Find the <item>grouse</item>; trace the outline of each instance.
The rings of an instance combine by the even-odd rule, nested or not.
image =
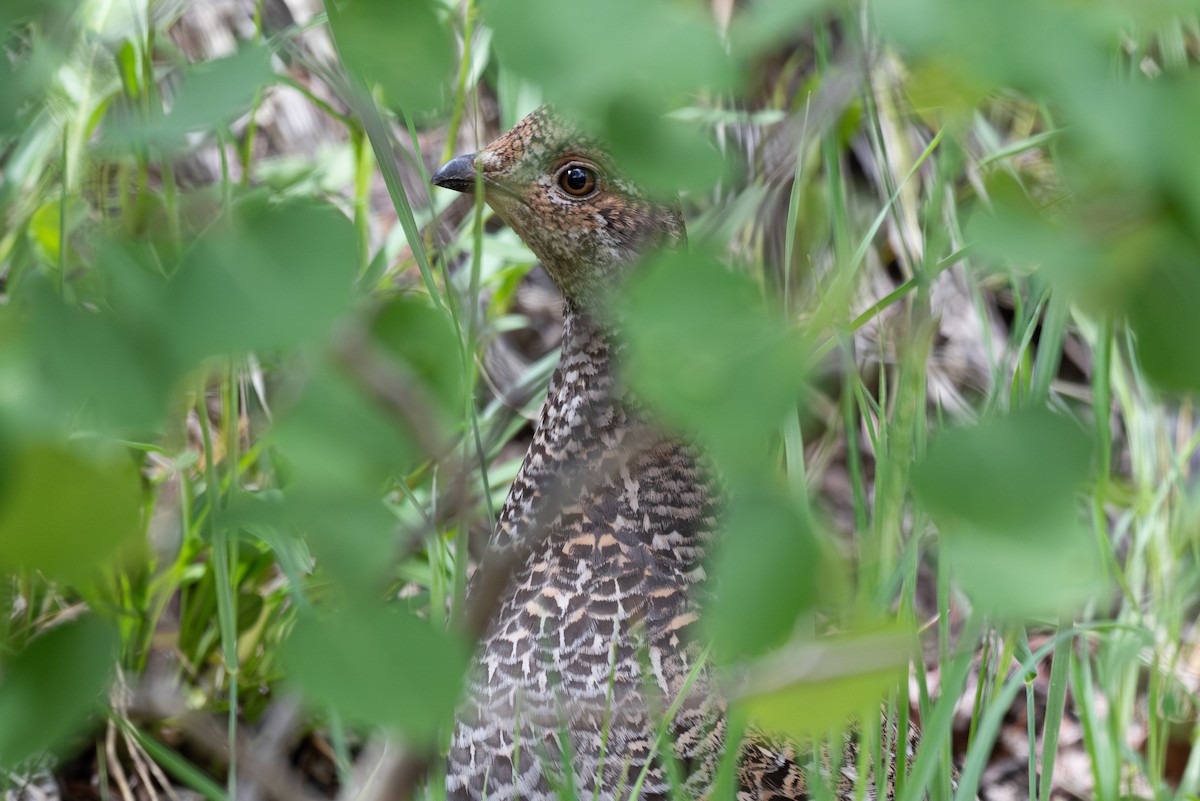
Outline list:
[[[705,556],[718,531],[719,491],[700,454],[690,444],[655,427],[620,381],[618,367],[623,349],[618,328],[604,308],[605,293],[622,274],[653,250],[686,248],[685,226],[676,202],[661,199],[621,175],[603,145],[547,107],[539,108],[477,154],[457,156],[431,178],[434,185],[466,193],[481,189],[484,199],[531,249],[564,295],[564,332],[560,357],[528,451],[500,514],[488,551],[515,556],[516,569],[481,642],[450,742],[446,779],[448,801],[549,801],[558,797],[612,801],[709,797],[724,746],[726,704],[693,630],[706,599]],[[807,798],[803,765],[790,746],[751,734],[740,744],[736,776],[739,801]],[[848,737],[840,775],[828,778],[842,800],[853,798],[857,737]],[[892,798],[891,777],[867,797]]]

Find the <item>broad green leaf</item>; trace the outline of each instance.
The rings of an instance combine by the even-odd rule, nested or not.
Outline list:
[[[716,592],[704,617],[705,626],[722,660],[730,660],[761,653],[785,640],[794,628],[797,616],[812,605],[817,596],[820,574],[829,568],[815,538],[811,521],[780,492],[773,491],[768,486],[733,492],[727,513],[722,521],[723,537],[718,543],[710,569]]]
[[[1200,331],[1190,299],[1200,298],[1200,264],[1195,247],[1181,240],[1173,253],[1152,266],[1149,273],[1130,294],[1128,302],[1128,321],[1135,335],[1136,349],[1140,365],[1150,379],[1164,389],[1200,394],[1200,361],[1195,357],[1200,351]]]
[[[942,543],[958,581],[975,602],[989,611],[1018,618],[1059,613],[1102,591],[1094,547],[1077,518],[1076,497],[1088,475],[1091,458],[1091,441],[1075,423],[1044,410],[1024,410],[938,433],[931,443],[926,457],[913,468],[913,487],[917,499],[939,525]]]
[[[976,526],[964,521],[940,523],[941,536],[939,541],[957,583],[977,607],[989,613],[1010,619],[1055,618],[1090,601],[1101,599],[1111,591],[1103,584],[1101,566],[1091,534],[1072,514],[1058,517],[1032,520],[1015,531]]]
[[[168,121],[178,130],[185,131],[211,127],[215,124],[226,124],[250,107],[262,86],[275,78],[271,65],[272,53],[264,43],[242,43],[237,53],[228,57],[202,62],[191,66],[187,69],[182,87],[173,101]]]
[[[299,685],[310,701],[330,706],[350,720],[396,728],[412,739],[430,741],[454,712],[469,654],[465,646],[451,635],[401,609],[361,606],[337,611],[302,611],[282,654],[289,677]]]
[[[179,354],[188,364],[210,355],[289,346],[314,341],[327,333],[334,320],[346,311],[358,262],[358,242],[352,223],[334,206],[309,200],[270,202],[262,195],[252,195],[235,204],[230,214],[197,241],[168,285],[166,303]]]
[[[113,119],[105,128],[105,140],[108,145],[124,149],[132,145],[144,146],[150,144],[170,150],[182,150],[186,145],[186,135],[194,131],[214,129],[229,125],[237,116],[249,110],[262,87],[275,80],[271,51],[264,43],[243,43],[237,53],[228,57],[206,61],[191,65],[184,70],[181,87],[176,95],[171,98],[169,111],[153,113],[148,119],[140,120],[132,116]]]
[[[0,768],[14,768],[23,760],[53,749],[78,730],[88,714],[103,703],[116,659],[117,637],[111,626],[91,614],[80,619],[60,625],[31,641],[26,648],[0,665]]]
[[[1104,78],[1110,38],[1117,31],[1116,19],[1099,8],[1088,9],[1060,0],[1011,0],[1005,3],[959,3],[952,0],[875,0],[872,4],[882,32],[912,53],[949,56],[970,83],[984,82],[994,86],[1008,86],[1034,92],[1065,92]]]
[[[60,443],[31,443],[6,452],[7,459],[0,476],[0,568],[40,570],[56,580],[75,581],[87,579],[132,543],[139,531],[140,479],[133,461],[123,455],[111,456],[88,454]]]
[[[914,467],[913,484],[918,498],[930,512],[944,519],[956,519],[1018,538],[1026,537],[1028,523],[1055,518],[1074,509],[1075,498],[1087,477],[1091,456],[1091,443],[1085,432],[1071,421],[1046,411],[1026,410],[938,433],[930,444],[926,458]]]
[[[341,57],[350,69],[358,71],[369,83],[380,85],[387,104],[411,111],[429,111],[438,108],[450,97],[447,90],[455,65],[455,50],[449,27],[439,20],[436,5],[428,0],[335,0],[329,3],[331,26]]]
[[[835,0],[760,0],[752,5],[739,9],[732,17],[729,37],[736,52],[744,58],[753,58],[769,48],[778,46],[794,38],[798,29],[805,25],[811,25],[812,18],[836,4]]]
[[[662,110],[632,97],[605,106],[596,105],[585,118],[588,128],[602,131],[605,143],[622,172],[643,185],[666,196],[672,196],[680,192],[704,192],[723,176],[725,161],[700,130],[693,123],[662,116]]]
[[[380,489],[390,476],[407,472],[420,455],[406,429],[405,422],[396,418],[369,396],[363,386],[347,376],[327,370],[313,375],[295,406],[283,413],[273,433],[273,440],[281,448],[295,482],[306,487],[342,491],[354,491],[366,487]]]
[[[398,531],[395,516],[388,511],[371,485],[348,487],[345,482],[322,485],[296,482],[284,497],[266,500],[255,495],[240,499],[231,506],[226,518],[228,524],[256,531],[263,531],[269,526],[303,539],[287,540],[282,535],[272,544],[277,550],[294,549],[280,558],[288,560],[294,577],[302,565],[307,569],[309,550],[320,566],[322,577],[343,590],[346,595],[363,600],[375,599],[388,581],[393,579],[396,556],[406,542]],[[287,474],[286,465],[280,464],[281,474]]]
[[[553,100],[582,113],[593,103],[607,105],[612,99],[646,91],[659,98],[685,94],[702,88],[730,87],[734,75],[711,18],[701,8],[652,0],[610,0],[600,4],[579,0],[492,0],[484,8],[484,17],[494,32],[494,47],[505,66],[542,86]]]
[[[71,17],[72,4],[66,0],[5,0],[0,6],[0,47],[5,47],[5,57],[0,59],[0,136],[15,132],[26,106],[31,104],[36,108],[45,98],[45,94],[54,75],[68,57],[63,44],[70,39],[68,32],[76,23]],[[16,46],[9,48],[9,39],[25,22],[34,22],[33,28],[37,31],[31,47]],[[57,31],[57,36],[45,36],[43,31]]]
[[[396,551],[395,520],[380,501],[379,493],[396,477],[410,473],[423,460],[439,454],[464,403],[461,363],[453,330],[446,317],[415,296],[401,296],[380,307],[371,318],[367,336],[348,340],[336,356],[337,368],[315,371],[292,409],[281,410],[272,441],[278,446],[276,462],[293,491],[277,509],[244,510],[252,516],[267,511],[261,523],[288,523],[290,528],[307,534],[325,570],[351,592],[375,593]]]
[[[102,430],[147,427],[155,425],[165,410],[166,398],[180,368],[171,351],[168,331],[152,322],[161,312],[161,281],[158,290],[142,286],[160,301],[157,312],[148,319],[119,315],[110,308],[91,309],[70,305],[45,283],[29,286],[30,313],[26,324],[31,335],[26,343],[43,380],[46,402],[65,415],[84,415],[83,419]]]
[[[801,742],[842,729],[861,715],[865,720],[876,721],[880,705],[907,675],[911,654],[912,635],[899,633],[873,633],[839,636],[796,642],[744,668],[743,689],[738,702],[747,718],[755,725],[773,734],[782,734]]]
[[[581,127],[603,140],[626,175],[658,191],[668,193],[710,186],[720,174],[722,161],[694,128],[662,120],[662,114],[679,107],[694,93],[732,88],[738,82],[734,64],[725,52],[712,19],[696,7],[652,0],[610,0],[601,4],[581,0],[493,0],[482,8],[486,21],[494,31],[493,45],[503,66],[544,89],[547,98],[562,113],[580,122]],[[620,54],[617,58],[597,57],[600,52]]]
[[[44,0],[8,0],[0,10],[0,36],[6,37],[10,34],[10,30],[13,26],[29,17],[33,16],[40,10],[46,6],[62,5],[62,3],[48,3]]]
[[[450,419],[457,419],[463,404],[463,370],[456,341],[457,335],[447,315],[433,308],[426,300],[414,295],[393,298],[379,309],[371,322],[372,341],[388,359],[387,363],[396,371],[396,380],[407,380],[420,394],[430,412],[439,415],[446,411]],[[426,425],[445,424],[448,420],[429,420]]]
[[[641,268],[629,281],[618,311],[629,347],[624,366],[627,379],[641,399],[668,421],[701,437],[727,471],[760,461],[767,435],[775,429],[786,411],[793,408],[803,384],[805,362],[802,338],[768,311],[751,279],[732,273],[704,254],[669,254]]]

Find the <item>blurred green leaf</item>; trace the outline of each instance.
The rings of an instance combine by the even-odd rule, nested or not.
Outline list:
[[[1190,156],[1195,146],[1195,132],[1200,124],[1200,77],[1193,73],[1179,78],[1124,83],[1095,81],[1077,88],[1068,100],[1069,120],[1080,128],[1067,141],[1076,145],[1063,160],[1064,172],[1085,191],[1096,186],[1096,175],[1105,176],[1118,198],[1130,192],[1149,197],[1166,207],[1162,210],[1188,224],[1193,232],[1200,230],[1200,164]]]
[[[0,59],[0,135],[15,133],[23,111],[27,105],[35,104],[42,100],[55,73],[66,61],[67,53],[63,43],[69,40],[67,31],[74,23],[71,17],[72,4],[65,0],[6,0],[0,6],[0,48],[3,48],[5,57]],[[24,22],[35,21],[38,28],[31,41],[19,45],[9,40],[16,38],[14,33]]]
[[[435,4],[426,0],[326,0],[331,26],[341,57],[349,68],[359,72],[367,82],[381,86],[387,103],[411,111],[430,111],[449,100],[447,89],[456,64],[454,43],[448,27],[439,21]]]
[[[1200,265],[1195,247],[1181,241],[1176,252],[1153,265],[1149,273],[1131,293],[1128,303],[1129,323],[1135,334],[1135,342],[1138,359],[1147,376],[1161,387],[1173,391],[1200,393],[1200,329],[1191,303],[1182,300],[1200,298]]]
[[[146,119],[129,116],[111,119],[105,129],[105,142],[110,146],[123,150],[132,145],[153,145],[170,150],[182,150],[186,144],[186,134],[201,130],[210,130],[228,125],[239,115],[248,111],[262,88],[276,79],[272,66],[272,52],[266,44],[259,42],[243,42],[235,55],[190,65],[184,70],[182,86],[171,100],[169,113],[156,112]]]
[[[8,660],[0,670],[0,768],[12,769],[22,760],[58,746],[78,729],[89,712],[102,703],[115,664],[117,637],[111,626],[91,614],[80,619],[62,624],[33,640],[25,649]]]
[[[411,469],[419,453],[401,421],[390,416],[347,377],[324,369],[312,376],[295,406],[282,415],[273,433],[273,439],[287,457],[296,482],[303,487],[348,491],[364,487],[381,489],[388,478]]]
[[[371,323],[372,340],[389,359],[386,363],[397,372],[397,378],[410,379],[428,400],[427,410],[438,415],[445,413],[448,419],[427,421],[427,425],[439,424],[448,425],[451,420],[457,420],[463,407],[464,379],[456,341],[457,335],[447,315],[435,309],[422,297],[408,295],[391,299],[379,309]]]
[[[1121,20],[1099,5],[1085,6],[1061,0],[1010,0],[1004,3],[961,3],[954,0],[875,0],[872,5],[881,30],[903,47],[919,54],[947,56],[968,82],[1011,87],[1031,92],[1055,94],[1080,90],[1081,86],[1105,80],[1108,52]]]
[[[680,192],[703,192],[710,188],[722,177],[727,166],[722,156],[694,123],[663,116],[660,109],[639,103],[638,98],[634,97],[604,106],[596,105],[589,129],[603,131],[604,141],[623,174],[653,191],[672,196]]]
[[[725,52],[713,21],[698,8],[659,0],[610,0],[601,4],[579,0],[493,0],[483,7],[484,17],[494,31],[494,47],[504,67],[540,86],[556,109],[604,141],[627,176],[657,191],[674,193],[683,188],[698,190],[710,186],[720,174],[723,162],[697,129],[662,117],[680,106],[691,94],[732,88],[737,82],[736,68]]]
[[[44,0],[7,0],[0,9],[0,35],[7,36],[14,25],[31,16],[47,5],[61,5],[61,3],[48,3]]]
[[[955,580],[976,606],[987,613],[1010,619],[1055,618],[1089,602],[1101,600],[1109,591],[1102,579],[1102,570],[1092,537],[1074,514],[1031,520],[1017,532],[1003,531],[962,521],[939,523],[941,531],[940,545],[949,561]]]
[[[173,268],[148,244],[102,238],[94,244],[93,272],[101,277],[102,289],[82,307],[67,303],[43,281],[30,287],[29,346],[48,385],[47,396],[54,405],[74,415],[84,408],[95,426],[153,427],[164,413],[167,396],[180,376],[207,357],[310,343],[327,334],[335,319],[347,311],[358,261],[358,241],[351,222],[333,206],[313,201],[270,202],[264,195],[252,195],[235,204],[229,213],[194,242],[169,280],[164,274]],[[83,291],[94,283],[76,279],[72,287]]]
[[[146,317],[117,313],[110,307],[90,310],[67,303],[43,281],[30,282],[30,309],[26,324],[31,335],[25,343],[45,384],[44,395],[47,404],[65,414],[78,415],[82,410],[88,423],[103,429],[113,426],[119,428],[154,426],[165,411],[166,397],[181,368],[171,351],[167,327],[156,317],[162,317],[163,282],[134,265],[129,251],[101,244],[98,259],[111,285],[119,291],[146,299],[137,307],[153,309]]]
[[[797,616],[816,601],[820,574],[827,568],[808,517],[781,492],[773,490],[768,486],[747,487],[733,493],[722,525],[728,536],[718,542],[710,570],[714,584],[719,590],[702,620],[722,660],[732,660],[761,653],[781,643],[793,630]]]
[[[712,91],[732,87],[734,75],[711,18],[701,7],[654,0],[608,0],[602,4],[582,0],[492,0],[483,7],[484,17],[494,31],[494,45],[505,66],[543,87],[554,104],[583,115],[595,104],[606,106],[614,100],[641,92],[660,99],[684,94],[704,88]]]
[[[745,59],[759,55],[765,50],[793,41],[802,27],[818,14],[836,5],[836,0],[760,0],[736,12],[731,22],[729,37],[735,51]]]
[[[1050,518],[1072,509],[1088,473],[1092,450],[1089,438],[1075,423],[1042,410],[1024,410],[985,420],[975,425],[953,428],[939,433],[930,444],[926,458],[914,466],[913,485],[919,499],[934,515],[968,521],[981,526],[1022,536],[1022,527],[1031,522]]]
[[[181,89],[174,98],[168,120],[174,129],[183,132],[211,127],[215,124],[227,124],[251,106],[261,88],[275,79],[270,48],[262,42],[242,42],[234,55],[202,62],[189,66],[185,72]]]
[[[1099,590],[1097,562],[1091,542],[1078,522],[1076,499],[1089,472],[1092,449],[1089,437],[1073,422],[1044,410],[1022,410],[973,425],[942,431],[931,442],[926,457],[913,468],[913,487],[917,499],[937,523],[959,582],[978,604],[990,610],[1019,617],[1056,613]]]
[[[469,654],[461,641],[400,609],[362,606],[350,609],[320,613],[303,610],[282,654],[288,674],[298,683],[310,701],[331,706],[349,719],[396,728],[412,739],[430,741],[454,712]]]
[[[0,567],[39,570],[54,578],[70,582],[89,578],[136,538],[139,531],[140,479],[132,462],[123,456],[109,457],[91,455],[55,443],[35,443],[9,450],[0,478]]]
[[[1008,3],[959,3],[952,0],[876,0],[874,5],[882,31],[916,56],[933,59],[958,87],[967,87],[967,98],[991,89],[1019,90],[1055,108],[1055,123],[1069,130],[1063,168],[1069,183],[1087,200],[1086,186],[1095,174],[1112,175],[1141,193],[1150,187],[1167,195],[1168,202],[1180,204],[1189,216],[1193,229],[1200,229],[1200,164],[1190,156],[1200,116],[1200,81],[1193,73],[1150,81],[1114,78],[1110,54],[1133,26],[1162,24],[1176,13],[1195,13],[1195,3],[1099,4],[1083,5],[1065,0],[1014,0]]]
[[[1200,348],[1197,329],[1187,307],[1177,301],[1200,290],[1200,251],[1189,233],[1185,214],[1149,186],[1132,186],[1123,180],[1111,182],[1094,173],[1087,183],[1080,181],[1082,194],[1073,206],[1053,212],[1036,207],[1020,188],[999,176],[988,183],[993,207],[974,213],[967,228],[979,251],[996,262],[1014,266],[1019,272],[1028,265],[1037,265],[1054,287],[1092,314],[1126,319],[1132,332],[1139,359],[1147,377],[1166,390],[1200,392],[1200,372],[1192,355]]]
[[[284,347],[309,342],[327,333],[334,320],[346,311],[359,258],[357,237],[352,223],[334,206],[310,200],[271,202],[262,194],[253,194],[236,203],[229,214],[202,236],[185,256],[180,269],[168,285],[166,308],[181,357],[188,363],[215,354]]]
[[[287,568],[291,577],[297,578],[310,567],[309,551],[316,558],[323,579],[338,587],[349,597],[362,601],[376,599],[387,582],[393,578],[396,559],[403,542],[397,534],[396,518],[382,502],[376,484],[355,485],[340,475],[327,484],[317,483],[309,473],[289,482],[287,493],[242,493],[230,504],[224,517],[226,525],[251,531],[269,542]],[[282,476],[292,472],[284,457],[276,453]],[[319,451],[334,462],[334,470],[338,463],[336,451]]]
[[[761,459],[767,435],[774,430],[787,410],[793,408],[804,381],[804,351],[801,337],[768,312],[753,281],[723,268],[715,259],[699,253],[666,254],[637,271],[628,282],[621,312],[623,331],[630,347],[624,365],[627,380],[641,399],[668,421],[700,436],[728,471]]]
[[[748,719],[771,734],[783,734],[801,743],[843,729],[859,717],[872,722],[880,705],[907,675],[913,639],[911,633],[878,633],[842,635],[794,643],[745,668],[748,688],[738,702]]]

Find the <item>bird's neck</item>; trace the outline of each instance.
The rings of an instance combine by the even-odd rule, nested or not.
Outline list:
[[[602,441],[610,446],[641,424],[641,416],[635,410],[618,376],[618,366],[624,347],[608,328],[568,300],[564,306],[564,327],[560,358],[551,380],[527,461],[539,456],[547,462],[563,466],[594,457]]]
[[[620,539],[665,541],[668,534],[674,546],[685,545],[688,563],[702,557],[716,503],[712,488],[691,447],[650,423],[619,380],[619,359],[625,348],[609,329],[569,302],[565,310],[562,350],[528,453],[502,511],[492,544],[503,547],[535,537],[569,533],[569,520],[614,518],[604,525]]]

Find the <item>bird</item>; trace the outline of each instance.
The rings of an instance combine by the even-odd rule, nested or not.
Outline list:
[[[699,622],[711,594],[704,561],[720,532],[720,480],[696,446],[656,425],[621,380],[620,365],[625,346],[606,302],[611,288],[654,251],[687,249],[686,227],[677,199],[659,196],[623,175],[605,145],[549,106],[541,106],[478,152],[452,158],[431,177],[435,186],[466,193],[482,192],[483,199],[527,245],[563,294],[564,326],[561,352],[526,455],[500,512],[484,559],[506,554],[515,566],[480,641],[445,757],[448,801],[549,801],[558,797],[612,801],[710,797],[726,746],[727,706],[716,671],[706,662]],[[735,777],[737,801],[797,801],[808,798],[805,768],[813,762],[792,745],[752,731],[739,741]],[[847,736],[841,774],[830,779],[840,800],[853,798],[857,736]],[[890,777],[866,797],[893,798]]]

